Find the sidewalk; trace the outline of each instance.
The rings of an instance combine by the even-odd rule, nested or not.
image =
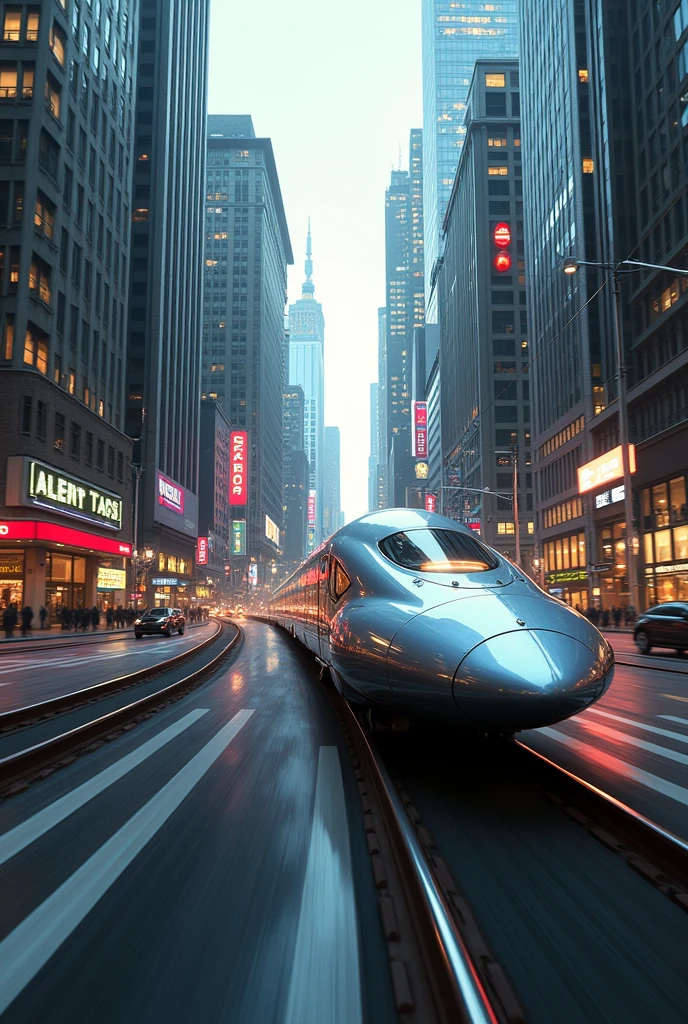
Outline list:
[[[70,629],[63,631],[58,623],[41,631],[40,627],[34,628],[25,636],[21,636],[21,627],[16,627],[12,638],[7,638],[0,631],[0,646],[14,644],[18,641],[24,643],[32,641],[51,641],[72,639],[98,636],[125,635],[133,631],[133,626],[113,629],[108,629],[103,625],[94,630],[90,627],[86,631]]]

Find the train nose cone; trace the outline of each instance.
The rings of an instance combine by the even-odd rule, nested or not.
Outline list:
[[[583,710],[601,696],[611,680],[612,655],[610,651],[601,646],[595,651],[580,641],[568,635],[548,630],[524,630],[495,635],[474,647],[461,662],[454,677],[453,694],[459,709],[483,729],[519,729],[534,728],[558,721]]]

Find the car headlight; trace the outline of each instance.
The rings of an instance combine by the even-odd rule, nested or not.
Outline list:
[[[141,624],[141,619],[136,619],[134,624],[137,625]]]

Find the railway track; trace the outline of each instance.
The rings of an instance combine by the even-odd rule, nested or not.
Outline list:
[[[435,732],[419,740],[384,734],[371,738],[365,719],[330,690],[360,776],[364,814],[370,815],[369,793],[385,811],[377,813],[399,871],[433,991],[441,993],[439,1019],[506,1024],[560,1020],[591,1023],[605,1020],[645,1021],[655,1012],[665,1021],[684,1021],[688,987],[678,951],[688,943],[688,846],[630,808],[518,742],[482,739],[461,753],[455,736],[438,740]],[[381,896],[381,915],[385,926],[386,871],[373,865]],[[369,845],[373,851],[381,846],[370,816]],[[637,960],[622,992],[614,986]]]
[[[0,758],[0,798],[8,796],[62,765],[71,763],[77,755],[120,733],[195,687],[220,666],[223,660],[238,644],[242,635],[237,625],[222,622],[214,634],[190,650],[157,665],[48,701],[0,715],[0,725],[7,731],[1,741],[3,754]],[[187,674],[179,673],[187,661],[201,661]],[[130,693],[133,688],[138,692],[133,700]]]

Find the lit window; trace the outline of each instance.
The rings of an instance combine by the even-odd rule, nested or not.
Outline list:
[[[66,46],[66,37],[60,28],[54,23],[51,29],[49,44],[54,57],[63,68],[65,66]]]
[[[4,24],[3,39],[6,42],[18,42],[20,38],[21,22],[21,11],[10,11],[5,14]]]
[[[584,157],[582,163],[582,167],[583,173],[587,173],[589,174],[594,172],[594,162],[592,158]]]
[[[147,161],[149,158],[148,154],[144,153],[138,157],[138,161]]]
[[[498,522],[498,535],[512,535],[515,533],[514,526],[514,522]]]
[[[488,147],[493,148],[503,148],[507,146],[507,142],[506,138],[488,138]]]
[[[38,40],[39,18],[38,12],[29,12],[27,17],[26,40],[29,42],[35,42]]]
[[[243,150],[241,151],[236,151],[236,155],[237,159],[248,159],[250,154],[248,150]]]
[[[132,220],[134,222],[144,222],[148,221],[149,212],[148,208],[138,208],[133,211]]]
[[[0,98],[12,98],[17,96],[17,68],[6,65],[0,68]]]
[[[581,83],[589,83],[589,73],[587,69],[579,69],[578,74],[580,84]]]
[[[527,531],[530,536],[534,533],[534,522],[530,520],[527,524]]]
[[[503,165],[498,166],[488,166],[488,176],[508,176],[508,167]]]
[[[98,415],[101,417],[105,416],[104,415],[104,401],[102,398],[98,403]]]
[[[485,78],[485,85],[489,88],[506,88],[505,73],[486,73]]]

